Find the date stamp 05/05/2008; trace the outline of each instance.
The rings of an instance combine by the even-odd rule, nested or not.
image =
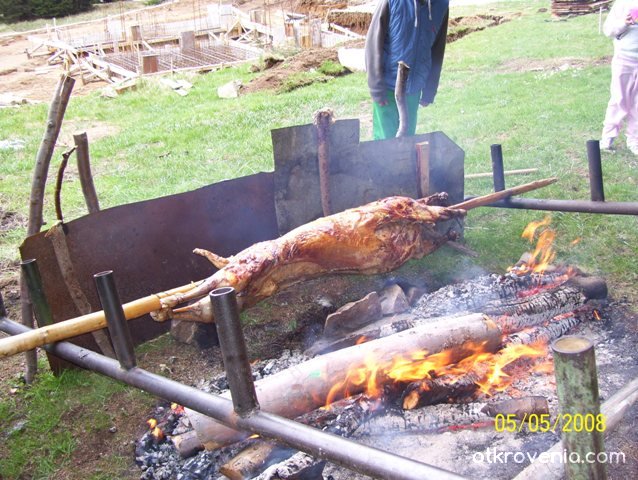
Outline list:
[[[496,414],[494,421],[494,427],[497,432],[521,432],[524,428],[530,432],[591,432],[604,432],[606,428],[605,415],[601,413],[595,415],[590,413],[586,414],[575,414],[563,413],[551,418],[550,414],[526,414],[521,418],[514,414]]]

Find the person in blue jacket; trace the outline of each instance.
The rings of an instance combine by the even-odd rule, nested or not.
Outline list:
[[[450,0],[379,0],[366,37],[365,56],[368,84],[373,102],[373,134],[375,140],[395,137],[399,126],[399,114],[394,94],[399,60],[404,62],[409,68],[405,92],[409,120],[406,134],[415,135],[418,105],[426,106],[433,102],[437,91],[445,50]]]

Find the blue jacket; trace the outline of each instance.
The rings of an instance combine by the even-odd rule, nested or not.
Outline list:
[[[395,88],[398,61],[403,61],[410,67],[406,89],[408,95],[421,92],[421,102],[433,103],[438,86],[445,48],[448,18],[449,0],[380,0],[367,33],[365,52],[368,83],[373,100],[378,101],[385,99],[388,91]]]

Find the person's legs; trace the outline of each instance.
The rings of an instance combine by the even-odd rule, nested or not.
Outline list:
[[[615,57],[612,61],[611,70],[610,98],[606,111],[601,138],[601,149],[610,148],[613,141],[618,135],[623,121],[627,115],[628,111],[631,107],[628,103],[626,98],[628,87],[631,82],[631,71],[628,71],[625,63],[621,60]]]
[[[387,104],[381,107],[377,102],[373,102],[373,138],[376,140],[386,139],[395,137],[399,127],[399,115],[397,106],[393,91],[388,91],[386,96]],[[406,101],[409,119],[407,133],[409,135],[414,135],[416,131],[416,123],[419,105],[420,94],[414,94],[412,95],[406,95]]]
[[[628,106],[628,114],[626,120],[626,126],[627,146],[632,153],[638,155],[638,61],[633,66],[632,72],[627,86],[626,99]]]
[[[399,126],[399,117],[396,102],[394,96],[394,92],[388,90],[386,97],[387,104],[383,106],[379,105],[377,102],[373,102],[373,136],[374,140],[379,140],[391,138],[394,138]]]

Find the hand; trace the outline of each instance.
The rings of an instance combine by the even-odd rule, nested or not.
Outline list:
[[[381,100],[375,102],[380,106],[386,106],[388,103],[389,102],[385,99]]]
[[[625,20],[625,24],[628,26],[632,25],[636,23],[631,13],[628,13]]]
[[[430,105],[430,102],[424,100],[420,100],[419,104],[423,107],[426,107]]]

